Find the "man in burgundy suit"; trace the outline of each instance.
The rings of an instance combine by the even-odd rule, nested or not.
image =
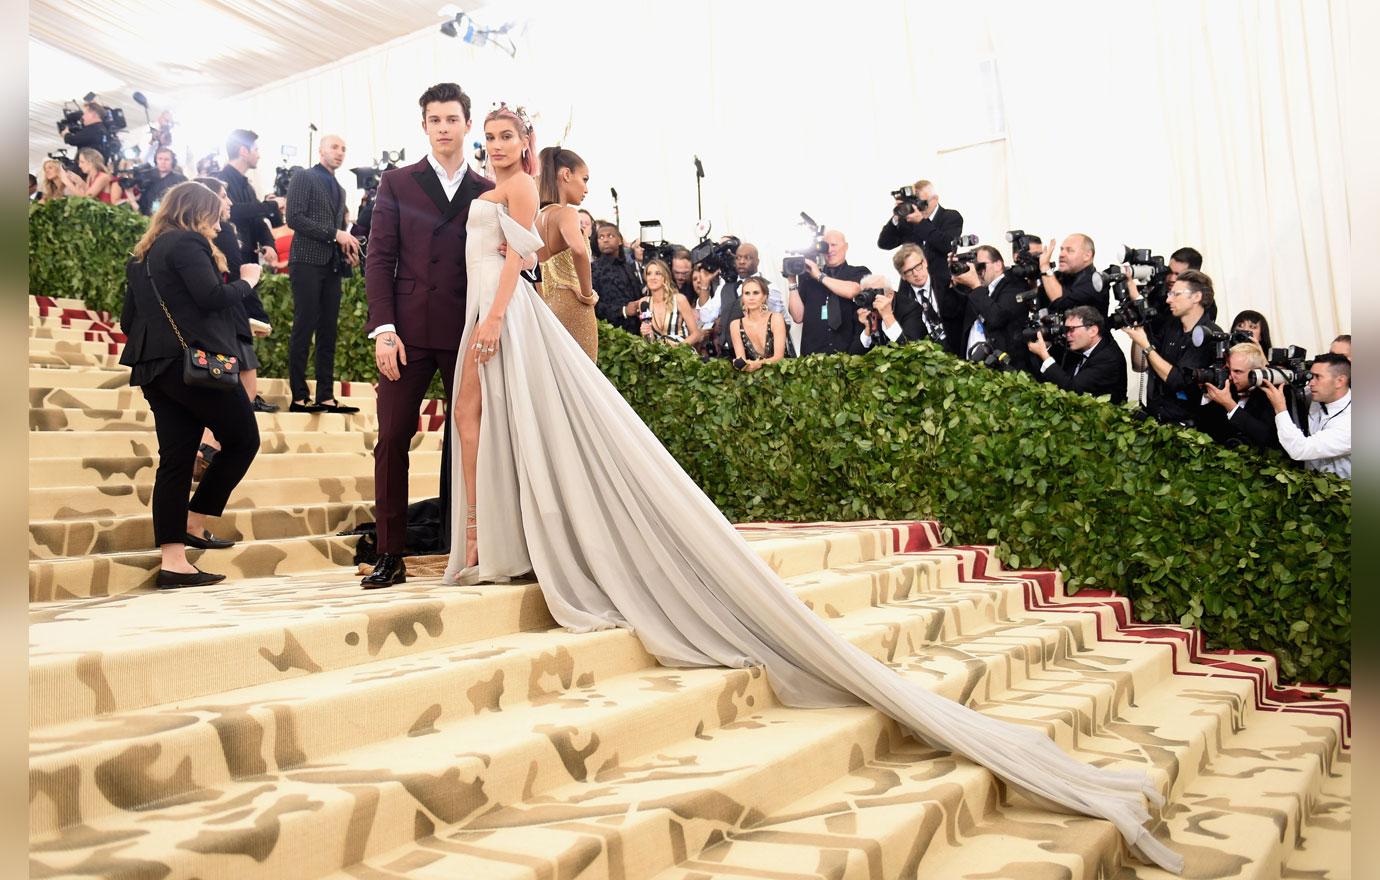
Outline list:
[[[456,83],[440,83],[426,90],[420,98],[423,128],[430,141],[430,155],[416,164],[384,172],[378,189],[367,248],[366,289],[369,311],[367,331],[375,341],[380,380],[377,393],[378,433],[374,452],[377,536],[380,554],[373,573],[361,581],[366,590],[406,581],[403,559],[408,501],[409,448],[418,428],[420,405],[436,371],[440,370],[448,401],[454,397],[452,386],[465,317],[466,297],[465,228],[471,202],[495,184],[467,169],[462,142],[470,127],[470,99]]]

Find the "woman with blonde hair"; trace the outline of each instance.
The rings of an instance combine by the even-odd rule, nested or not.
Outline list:
[[[638,301],[643,317],[641,321],[641,333],[645,339],[671,345],[682,345],[695,346],[704,338],[705,332],[700,328],[696,314],[687,297],[675,288],[671,269],[661,259],[654,259],[648,262],[644,271],[647,295]]]
[[[87,147],[81,149],[78,153],[77,163],[81,173],[78,175],[64,169],[64,178],[69,195],[89,197],[108,204],[117,204],[124,201],[124,194],[101,153],[93,148]]]
[[[65,170],[60,161],[53,159],[46,159],[42,165],[42,178],[40,183],[41,201],[52,201],[68,195],[68,189],[65,178]]]
[[[262,269],[256,264],[242,264],[237,280],[225,281],[226,257],[213,243],[219,230],[223,206],[219,196],[202,184],[187,181],[168,190],[126,267],[127,289],[120,324],[128,339],[119,362],[131,368],[130,385],[141,387],[153,413],[159,448],[159,462],[152,495],[153,531],[163,559],[154,584],[162,589],[215,584],[225,576],[200,571],[186,559],[186,546],[212,550],[233,546],[233,542],[216,539],[206,528],[207,516],[219,516],[259,449],[258,429],[250,402],[237,384],[222,390],[188,385],[184,378],[185,349],[201,349],[211,357],[222,353],[236,361],[238,308],[257,282]],[[188,500],[198,446],[207,427],[220,439],[221,449],[207,469],[194,495]]]

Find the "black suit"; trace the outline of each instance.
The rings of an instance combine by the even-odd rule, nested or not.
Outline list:
[[[1109,314],[1111,298],[1111,286],[1104,286],[1099,292],[1093,278],[1097,270],[1091,265],[1077,273],[1070,274],[1055,272],[1061,285],[1062,297],[1049,303],[1050,308],[1061,313],[1080,305],[1089,305],[1095,308],[1105,317]]]
[[[231,165],[227,165],[214,175],[226,183],[226,193],[231,202],[231,218],[239,231],[242,244],[241,258],[243,262],[258,262],[258,251],[260,247],[275,247],[270,219],[278,217],[278,209],[275,203],[260,200],[247,178]]]
[[[151,216],[155,213],[157,205],[168,190],[180,183],[186,182],[187,178],[178,171],[174,170],[168,174],[157,179],[147,189],[141,190],[138,199],[139,211],[146,216]]]
[[[1026,305],[1016,300],[1017,295],[1029,289],[1026,281],[1004,274],[995,283],[991,290],[986,286],[978,286],[967,293],[968,310],[961,330],[960,343],[966,357],[967,341],[974,324],[981,318],[987,340],[994,348],[1006,353],[1013,368],[1030,370],[1030,357],[1022,333],[1028,322],[1029,311]]]
[[[931,337],[925,322],[922,308],[912,287],[903,281],[902,286],[904,290],[898,291],[893,300],[893,317],[902,334],[894,340],[888,336],[882,326],[880,315],[874,311],[876,329],[870,331],[870,341],[865,347],[869,349],[891,345],[902,345],[922,341]]]
[[[334,235],[345,228],[345,192],[329,170],[318,164],[293,176],[287,196],[287,224],[294,232],[289,259],[289,271],[293,295],[294,308],[289,347],[289,380],[293,401],[310,400],[306,377],[308,351],[315,336],[316,402],[334,400],[334,367],[341,296],[341,254]]]
[[[236,307],[252,289],[246,281],[224,282],[213,260],[210,243],[199,233],[173,230],[160,236],[141,260],[127,263],[127,289],[120,322],[127,341],[119,362],[131,368],[131,385],[141,386],[153,412],[160,456],[151,500],[156,544],[183,543],[188,510],[218,517],[258,451],[259,437],[254,413],[243,389],[214,390],[190,388],[182,381],[182,347],[156,295],[154,285],[187,344],[228,355],[236,352]],[[188,503],[197,448],[208,426],[222,446]]]
[[[1112,403],[1124,403],[1127,398],[1127,361],[1124,353],[1112,338],[1103,337],[1090,352],[1065,351],[1061,362],[1057,361],[1041,372],[1038,364],[1034,365],[1038,378],[1042,381],[1052,383],[1065,390],[1095,396],[1109,395]]]
[[[891,250],[907,242],[916,244],[922,248],[928,265],[929,277],[934,290],[940,314],[946,330],[945,348],[960,357],[964,355],[961,337],[967,310],[967,303],[964,291],[953,287],[948,266],[948,255],[953,249],[953,244],[962,233],[964,217],[957,211],[938,206],[933,216],[915,224],[893,218],[881,229],[877,244],[880,249]]]
[[[1199,427],[1223,444],[1230,446],[1247,445],[1263,451],[1273,451],[1283,454],[1283,448],[1279,441],[1274,409],[1264,392],[1259,389],[1252,389],[1241,399],[1234,391],[1232,395],[1243,403],[1228,417],[1227,411],[1215,403],[1210,404],[1210,408],[1205,407]]]

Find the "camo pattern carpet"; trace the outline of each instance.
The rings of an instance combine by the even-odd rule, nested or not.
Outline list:
[[[239,573],[223,585],[157,594],[144,588],[143,513],[42,520],[30,531],[30,870],[33,877],[208,878],[1159,878],[1164,873],[1130,859],[1110,824],[1054,810],[995,780],[987,770],[911,738],[893,721],[865,706],[819,710],[784,708],[759,670],[661,668],[626,630],[573,634],[555,627],[536,583],[443,587],[421,564],[405,585],[368,593],[360,590],[349,540],[330,533],[369,502],[305,494],[313,482],[365,478],[363,426],[285,431],[275,460],[251,479],[284,490],[223,519],[246,540],[204,563]],[[752,524],[739,527],[800,600],[845,637],[920,685],[998,718],[1043,731],[1076,756],[1098,765],[1147,769],[1168,798],[1154,830],[1187,857],[1185,876],[1202,878],[1343,878],[1350,875],[1349,692],[1280,684],[1271,658],[1206,652],[1199,633],[1137,622],[1114,594],[1066,596],[1056,574],[1005,571],[986,547],[947,547],[935,522]],[[108,444],[38,449],[36,488],[129,487],[135,499],[150,476],[126,422]],[[132,413],[98,366],[61,368],[87,378],[34,386],[36,404],[72,412],[113,402]],[[31,304],[31,320],[101,321],[72,303]]]

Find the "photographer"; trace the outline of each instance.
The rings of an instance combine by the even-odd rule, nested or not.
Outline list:
[[[1310,366],[1309,389],[1313,400],[1308,415],[1308,432],[1306,437],[1289,415],[1283,389],[1267,382],[1263,387],[1272,406],[1280,444],[1292,459],[1303,462],[1309,470],[1332,473],[1345,479],[1351,480],[1351,361],[1339,354],[1329,353],[1318,356]]]
[[[1040,250],[1039,258],[1042,287],[1052,309],[1062,312],[1079,305],[1093,306],[1105,317],[1110,311],[1110,290],[1099,290],[1094,275],[1095,244],[1086,234],[1074,233],[1065,238],[1058,252],[1058,271],[1050,272],[1050,265],[1055,247],[1054,240]]]
[[[1201,272],[1203,264],[1203,255],[1195,249],[1190,247],[1182,247],[1172,253],[1167,263],[1169,274],[1167,278],[1167,284],[1171,286],[1178,276],[1185,271],[1190,270]]]
[[[854,302],[862,301],[857,310],[857,318],[862,327],[859,339],[863,352],[893,344],[905,344],[927,338],[926,330],[918,306],[911,305],[903,318],[899,316],[902,300],[884,276],[875,274],[864,277],[860,283],[864,291]]]
[[[227,192],[232,204],[232,218],[240,234],[242,245],[241,259],[246,263],[258,263],[261,248],[274,248],[272,228],[281,224],[281,217],[286,208],[286,199],[275,196],[260,200],[246,175],[249,170],[257,168],[260,158],[257,134],[250,130],[236,129],[230,133],[226,143],[227,165],[213,175],[226,183]]]
[[[900,277],[893,306],[900,332],[900,338],[893,337],[884,323],[882,329],[891,341],[910,342],[928,339],[951,352],[960,347],[949,340],[940,305],[940,299],[928,261],[922,248],[914,244],[907,243],[900,246],[892,255],[893,265]],[[962,326],[961,321],[957,330],[961,336]],[[946,274],[948,269],[945,259]]]
[[[605,221],[598,223],[596,241],[599,253],[591,266],[592,284],[599,298],[594,308],[598,318],[634,334],[639,333],[638,306],[641,285],[632,266],[628,262],[623,251],[623,240],[620,232],[614,224]]]
[[[671,264],[674,286],[689,299],[693,299],[694,293],[692,281],[693,263],[689,249],[678,247],[673,254]]]
[[[69,128],[64,125],[62,135],[65,143],[80,150],[92,149],[99,153],[106,162],[118,153],[117,145],[105,120],[106,112],[105,106],[93,101],[82,104],[81,119],[82,125],[78,128]]]
[[[893,194],[896,206],[891,217],[879,234],[877,245],[881,250],[891,250],[907,243],[920,246],[929,267],[930,278],[939,313],[945,328],[944,339],[936,341],[961,358],[964,354],[961,339],[967,305],[961,292],[952,289],[947,258],[963,231],[963,216],[957,211],[941,207],[932,182],[923,179],[914,182],[912,200]],[[907,206],[910,211],[900,214]]]
[[[690,301],[696,313],[697,323],[702,332],[700,341],[703,354],[712,357],[725,353],[719,346],[719,321],[723,300],[724,284],[719,267],[711,262],[702,261],[694,266],[691,278],[693,294]]]
[[[1219,441],[1230,446],[1246,444],[1263,451],[1269,450],[1282,451],[1271,401],[1262,386],[1251,387],[1251,371],[1267,368],[1267,359],[1263,350],[1255,343],[1245,342],[1234,345],[1228,352],[1229,381],[1222,386],[1207,384],[1203,388],[1209,400],[1221,407],[1221,411],[1207,415],[1205,430]]]
[[[357,414],[358,408],[341,404],[334,393],[334,368],[342,281],[359,263],[359,242],[345,230],[345,192],[334,176],[345,160],[346,146],[338,135],[325,135],[319,144],[319,164],[293,176],[287,195],[287,223],[294,233],[289,255],[289,270],[294,306],[289,349],[289,378],[292,397],[289,412]],[[306,381],[307,357],[314,336],[316,395],[313,403]]]
[[[169,147],[159,147],[154,155],[154,166],[158,176],[150,186],[141,189],[138,199],[139,212],[146,216],[151,216],[156,212],[164,194],[175,185],[186,181],[186,177],[177,169],[175,154]]]
[[[1349,360],[1351,359],[1351,334],[1340,334],[1332,342],[1329,349],[1329,353],[1341,355]]]
[[[1215,303],[1212,279],[1200,272],[1188,270],[1179,275],[1167,294],[1167,303],[1173,319],[1160,331],[1155,331],[1153,339],[1145,326],[1126,327],[1123,331],[1133,342],[1132,367],[1137,372],[1151,371],[1153,375],[1145,404],[1146,412],[1162,422],[1197,426],[1202,418],[1202,393],[1194,376],[1194,371],[1211,367],[1217,357],[1209,338],[1224,338],[1225,334],[1207,317],[1206,309]],[[1130,298],[1139,299],[1140,295],[1132,279],[1128,284]],[[1195,343],[1194,332],[1200,328],[1199,338]]]
[[[1236,315],[1230,326],[1231,331],[1240,331],[1251,336],[1264,353],[1268,353],[1272,346],[1271,334],[1268,321],[1260,312],[1253,310],[1243,310]]]
[[[1042,334],[1027,344],[1028,351],[1037,359],[1036,376],[1040,381],[1052,383],[1067,391],[1095,396],[1108,396],[1113,404],[1123,404],[1127,398],[1127,372],[1126,357],[1114,340],[1108,337],[1105,320],[1095,308],[1088,306],[1077,306],[1064,313],[1065,336],[1063,343],[1065,350],[1062,363],[1056,363]]]
[[[789,288],[788,308],[792,321],[802,325],[800,356],[840,352],[858,353],[859,343],[856,328],[856,307],[852,300],[863,289],[858,282],[872,272],[866,267],[846,263],[848,244],[843,233],[837,230],[828,230],[822,235],[828,249],[824,270],[812,259],[805,261],[806,275],[788,276]]]
[[[977,260],[952,279],[956,289],[966,289],[968,308],[961,334],[965,354],[984,341],[1003,354],[1013,369],[1030,370],[1030,357],[1023,335],[1029,312],[1028,306],[1019,297],[1031,290],[1024,280],[1007,275],[1004,259],[997,249],[989,245],[981,245],[976,250]]]

